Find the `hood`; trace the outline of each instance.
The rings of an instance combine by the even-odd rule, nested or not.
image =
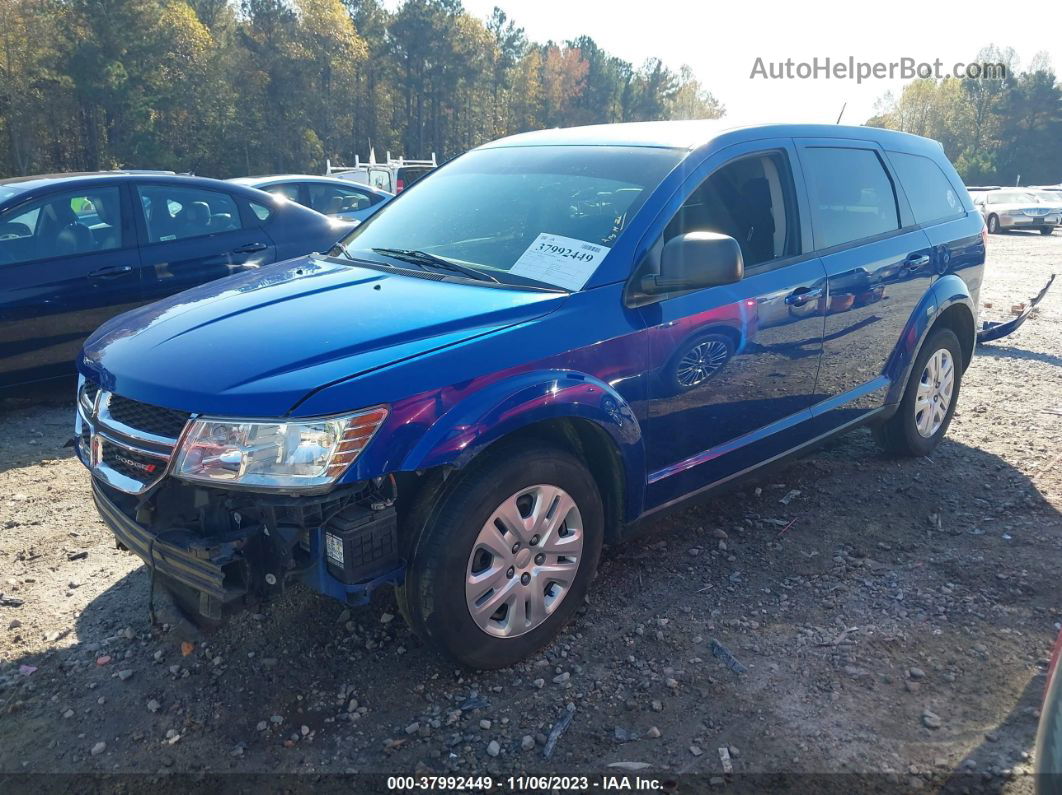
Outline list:
[[[142,402],[200,413],[253,417],[282,416],[309,393],[321,387],[545,315],[561,305],[567,294],[492,287],[396,274],[311,256],[240,274],[189,290],[117,317],[100,327],[86,342],[78,363],[81,372],[108,390]]]

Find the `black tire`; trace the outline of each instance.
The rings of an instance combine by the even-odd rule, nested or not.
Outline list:
[[[1039,231],[1041,235],[1047,236],[1052,234],[1054,230],[1054,227],[1041,227]]]
[[[1034,776],[1037,784],[1036,791],[1037,795],[1062,795],[1062,670],[1056,670],[1048,684],[1048,688],[1044,700],[1035,746]]]
[[[989,234],[996,234],[1000,232],[998,217],[994,214],[987,217],[987,229]]]
[[[889,420],[873,428],[874,438],[886,452],[901,456],[926,456],[932,452],[947,432],[959,398],[964,365],[960,344],[954,332],[947,328],[942,328],[930,333],[915,360],[899,407]],[[941,426],[930,436],[923,436],[917,428],[915,406],[919,384],[927,362],[936,352],[943,349],[950,353],[954,375],[954,383],[950,402]]]
[[[400,610],[412,629],[425,641],[464,665],[480,669],[502,668],[522,660],[552,641],[582,604],[600,558],[604,526],[602,502],[594,480],[582,462],[570,453],[549,446],[511,443],[487,452],[463,473],[450,479],[441,491],[432,492],[425,504],[411,512],[409,534],[413,547],[404,585],[397,589]],[[514,637],[497,637],[480,628],[473,619],[465,597],[465,580],[478,535],[495,510],[520,490],[541,484],[559,486],[571,496],[581,515],[583,527],[583,547],[572,584],[548,617],[538,626]]]
[[[691,390],[707,382],[728,363],[735,350],[734,340],[724,334],[712,333],[697,337],[684,343],[675,354],[661,373],[662,386],[667,394],[678,394]],[[684,383],[679,371],[683,364],[685,357],[700,346],[709,346],[708,351],[714,351],[710,365],[710,371],[700,379],[692,383]]]

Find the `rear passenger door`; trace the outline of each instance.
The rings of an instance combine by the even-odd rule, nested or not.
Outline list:
[[[799,155],[805,177],[815,244],[827,271],[828,291],[821,363],[815,392],[832,398],[816,407],[818,430],[828,431],[858,420],[883,405],[890,382],[885,369],[911,317],[933,279],[932,248],[926,233],[915,224],[908,203],[880,147],[875,142],[843,139],[798,139]]]
[[[135,187],[138,229],[141,242],[142,282],[147,300],[154,300],[199,284],[272,262],[275,258],[275,246],[262,228],[261,223],[241,199],[225,191],[175,183],[141,183]]]

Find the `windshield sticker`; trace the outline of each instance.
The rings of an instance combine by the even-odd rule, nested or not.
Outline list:
[[[609,251],[607,247],[559,235],[540,233],[510,269],[511,273],[555,285],[575,292],[582,288]]]

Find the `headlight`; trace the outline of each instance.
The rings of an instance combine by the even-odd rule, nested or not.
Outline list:
[[[183,438],[172,474],[185,480],[220,485],[237,485],[253,488],[287,490],[314,489],[332,484],[343,474],[367,445],[386,417],[388,410],[381,406],[347,415],[290,421],[233,420],[202,418],[193,421]]]

